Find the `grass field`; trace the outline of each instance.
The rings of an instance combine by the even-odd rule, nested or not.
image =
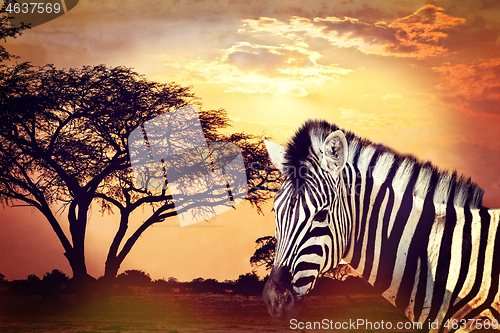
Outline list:
[[[87,305],[77,307],[66,300],[57,304],[46,304],[38,297],[2,297],[0,305],[0,332],[163,332],[177,332],[181,333],[206,332],[325,332],[325,328],[306,329],[307,322],[313,323],[324,320],[341,323],[361,319],[369,321],[373,324],[391,322],[395,325],[399,322],[407,321],[406,317],[378,295],[353,294],[349,298],[343,295],[333,296],[312,296],[306,299],[304,306],[294,325],[290,323],[280,323],[272,320],[261,297],[224,294],[154,294],[147,288],[135,288],[135,294],[131,296],[113,296],[109,304],[100,303],[96,301]],[[347,329],[332,329],[336,332],[415,332],[412,330],[393,330],[359,327],[355,330],[351,327]]]

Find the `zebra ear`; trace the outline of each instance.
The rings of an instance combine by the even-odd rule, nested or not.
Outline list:
[[[323,148],[323,155],[321,163],[321,167],[326,171],[331,172],[335,177],[338,176],[346,164],[348,155],[348,146],[347,141],[344,134],[340,129],[336,131],[331,133],[326,139]]]
[[[272,163],[283,173],[284,171],[285,153],[285,149],[284,147],[280,145],[265,139],[264,142],[269,156]]]

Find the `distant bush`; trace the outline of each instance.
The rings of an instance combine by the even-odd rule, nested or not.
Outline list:
[[[14,280],[8,283],[9,292],[14,295],[43,295],[43,289],[42,282],[40,278],[34,274],[30,274],[27,279],[19,280]]]
[[[0,294],[3,294],[7,292],[9,288],[8,285],[8,281],[6,280],[4,275],[0,273]]]
[[[42,280],[43,296],[44,299],[58,299],[61,292],[66,287],[69,280],[69,277],[61,271],[57,269],[55,269],[50,272],[45,273]],[[38,278],[35,275],[33,278],[34,279]],[[32,275],[28,277],[28,281],[29,280]]]
[[[153,290],[151,290],[155,293],[172,293],[173,291],[174,285],[180,284],[177,282],[173,282],[165,281],[164,279],[160,279],[152,282]]]
[[[150,275],[144,271],[132,269],[118,275],[115,280],[116,286],[112,289],[112,294],[118,296],[130,296],[134,294],[133,290],[128,286],[152,287],[152,293],[192,293],[196,294],[205,293],[223,294],[227,293],[238,294],[247,296],[254,295],[261,295],[268,276],[262,279],[254,272],[240,275],[237,280],[227,280],[221,283],[215,279],[196,278],[189,282],[179,282],[175,277],[169,277],[168,280],[160,279],[152,281]],[[43,299],[58,299],[60,294],[73,294],[72,281],[62,271],[55,269],[50,272],[45,273],[42,280],[34,274],[29,275],[27,279],[7,281],[4,275],[0,274],[0,293],[9,293],[13,295],[43,295]],[[350,294],[379,294],[367,281],[360,277],[348,276],[343,282],[329,277],[320,277],[317,281],[315,286],[309,295],[316,296]]]
[[[65,290],[70,280],[68,276],[58,269],[55,269],[50,272],[46,272],[41,280],[36,274],[30,274],[26,279],[18,280],[14,280],[10,282],[6,282],[8,285],[9,293],[16,295],[43,295],[43,299],[58,299],[60,294]]]
[[[178,280],[173,278],[169,278],[167,282],[164,279],[152,281],[153,288],[153,292],[158,293],[224,293],[227,288],[226,283],[220,282],[214,279],[208,279],[198,278],[194,279],[190,282],[178,282]]]
[[[264,281],[260,280],[259,276],[254,272],[245,274],[240,276],[235,282],[233,288],[233,292],[237,294],[245,295],[249,296],[250,295],[261,295],[264,285]]]
[[[218,282],[217,280],[213,279],[207,279],[199,278],[193,280],[189,283],[187,285],[191,288],[191,292],[196,293],[224,293],[225,289],[224,284]]]
[[[43,294],[43,288],[42,281],[38,276],[34,274],[30,274],[29,276],[28,274],[26,285],[28,294],[34,295],[37,294]]]
[[[151,278],[149,274],[141,270],[132,269],[134,270],[127,270],[123,273],[118,275],[116,278],[116,283],[120,285],[135,286],[148,286],[151,282]]]

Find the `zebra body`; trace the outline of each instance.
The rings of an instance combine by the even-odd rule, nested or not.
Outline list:
[[[437,331],[447,331],[446,323],[482,318],[500,321],[499,277],[500,273],[500,210],[485,209],[481,204],[483,191],[469,180],[439,171],[429,163],[424,164],[409,156],[402,156],[387,148],[341,131],[334,125],[320,121],[309,121],[299,130],[284,153],[269,149],[271,159],[283,172],[286,178],[275,200],[277,246],[275,263],[263,295],[271,315],[278,319],[289,319],[297,314],[303,297],[313,288],[319,274],[337,266],[343,260],[352,266],[394,305],[404,311],[410,321],[437,322],[442,326]],[[459,325],[461,331],[469,331],[472,325]]]

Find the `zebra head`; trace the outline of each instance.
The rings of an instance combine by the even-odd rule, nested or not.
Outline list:
[[[267,150],[274,165],[280,169],[285,178],[280,190],[275,198],[274,207],[276,218],[276,244],[274,265],[263,291],[263,297],[270,314],[275,320],[289,320],[297,315],[301,308],[303,298],[314,286],[319,274],[337,266],[346,250],[349,227],[339,219],[345,221],[344,207],[345,188],[342,172],[347,162],[348,146],[344,133],[326,122],[312,121],[305,124],[296,134],[286,149],[274,143],[266,142]]]

